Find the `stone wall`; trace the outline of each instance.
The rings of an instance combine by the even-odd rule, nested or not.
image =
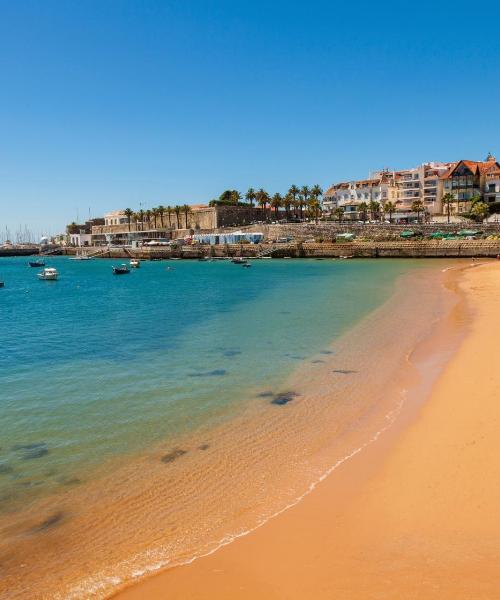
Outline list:
[[[275,239],[279,237],[290,236],[298,240],[310,238],[321,238],[325,241],[332,240],[340,233],[354,233],[357,237],[368,238],[375,241],[382,240],[400,240],[400,233],[405,230],[419,231],[426,235],[439,231],[446,232],[455,232],[461,229],[472,229],[481,231],[487,234],[493,234],[500,235],[500,223],[490,223],[476,224],[468,222],[449,224],[442,224],[399,225],[393,224],[355,224],[328,222],[322,222],[318,224],[313,223],[287,224],[273,225],[265,224],[249,226],[244,230],[264,232],[266,239]]]

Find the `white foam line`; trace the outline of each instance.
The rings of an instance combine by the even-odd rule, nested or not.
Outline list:
[[[167,567],[175,567],[188,565],[201,558],[209,556],[238,539],[246,536],[260,528],[272,519],[279,516],[300,503],[306,497],[322,482],[340,466],[378,440],[394,423],[404,404],[407,390],[402,390],[401,395],[401,400],[395,408],[383,417],[388,421],[386,425],[372,435],[366,442],[338,460],[319,477],[315,482],[311,483],[304,493],[275,513],[258,522],[253,528],[237,533],[227,535],[217,542],[211,550],[197,554],[188,559],[173,563],[169,560],[164,560],[133,571],[130,576],[134,579],[138,579]],[[88,594],[94,595],[111,583],[115,587],[125,582],[120,578],[107,576],[100,580],[81,584],[71,589],[67,595],[58,597],[68,600],[76,600],[82,598],[82,594],[87,594],[83,597],[89,597]]]

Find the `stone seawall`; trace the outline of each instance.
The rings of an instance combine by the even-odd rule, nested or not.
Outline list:
[[[375,241],[382,240],[399,240],[402,231],[409,230],[420,232],[425,236],[438,232],[455,232],[462,229],[471,229],[480,231],[490,235],[500,235],[500,223],[492,223],[476,224],[468,222],[458,223],[444,223],[403,225],[389,224],[373,224],[322,222],[317,224],[313,223],[265,224],[258,224],[240,228],[246,231],[262,232],[267,239],[275,239],[285,236],[290,236],[296,239],[320,238],[326,241],[332,241],[338,233],[353,233],[358,237]]]
[[[379,258],[388,258],[489,257],[495,258],[500,255],[500,240],[432,240],[412,241],[398,240],[396,241],[358,241],[342,243],[334,243],[328,242],[318,243],[262,244],[252,245],[186,246],[173,250],[168,247],[135,249],[125,248],[112,248],[108,250],[89,249],[89,256],[99,252],[96,258],[116,258],[125,261],[131,258],[138,258],[142,260],[156,260],[176,258],[195,259],[206,257],[233,257],[237,256],[281,258],[285,257],[304,258],[336,258],[340,257]],[[73,248],[66,248],[64,254],[74,255],[77,250]]]

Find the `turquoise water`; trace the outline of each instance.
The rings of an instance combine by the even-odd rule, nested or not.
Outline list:
[[[388,297],[398,276],[422,264],[414,261],[261,260],[248,269],[226,261],[206,262],[175,261],[146,263],[129,275],[117,277],[111,271],[112,260],[73,261],[57,257],[46,262],[60,271],[58,282],[39,281],[25,258],[0,259],[0,279],[6,282],[0,293],[0,424],[0,510],[7,511],[34,498],[89,477],[93,468],[113,457],[134,455],[157,442],[197,427],[229,419],[242,404],[253,400],[258,392],[277,386],[303,360],[325,349],[338,336]]]

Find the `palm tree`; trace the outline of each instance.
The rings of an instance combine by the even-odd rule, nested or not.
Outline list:
[[[295,202],[297,198],[297,197],[300,192],[299,188],[295,185],[292,185],[289,189],[288,193],[291,194],[292,197]]]
[[[442,199],[443,205],[446,205],[447,218],[447,222],[450,223],[451,206],[455,199],[453,194],[449,192],[447,192],[443,197]]]
[[[140,209],[138,213],[137,212],[141,225],[141,231],[145,230],[144,229],[144,219],[145,211],[142,209]]]
[[[365,222],[366,224],[368,209],[368,204],[365,202],[361,202],[358,206],[358,212],[360,215],[364,225]]]
[[[420,213],[424,211],[424,206],[422,201],[420,200],[416,200],[412,203],[411,207],[411,211],[416,213],[417,215],[417,222],[420,222]]]
[[[165,214],[165,208],[163,205],[159,205],[157,211],[158,211],[158,215],[160,218],[160,223],[162,229],[164,225],[163,218]]]
[[[308,205],[310,212],[311,216],[313,216],[318,224],[319,220],[319,216],[321,212],[321,206],[317,197],[313,195],[309,201]]]
[[[128,208],[127,207],[124,211],[124,214],[127,218],[128,226],[128,230],[130,233],[131,227],[131,219],[134,213],[132,209]]]
[[[303,200],[302,203],[301,208],[301,217],[302,219],[303,211],[303,207],[306,205],[311,192],[308,186],[304,185],[300,190],[300,193]]]
[[[264,220],[267,219],[267,214],[266,212],[267,204],[270,200],[270,196],[269,195],[264,189],[260,188],[256,195],[256,198],[258,203],[261,207],[263,210]]]
[[[173,208],[169,205],[168,207],[167,205],[166,211],[168,219],[169,227],[170,228],[172,227],[171,220],[171,219],[173,212]]]
[[[370,211],[372,220],[376,220],[378,216],[378,213],[380,209],[380,203],[376,201],[372,200],[368,203],[368,207]]]
[[[279,208],[283,206],[283,198],[280,193],[275,193],[272,198],[271,201],[271,207],[274,208],[275,214],[275,220],[278,221],[279,219]]]
[[[152,211],[149,209],[148,208],[145,212],[146,218],[148,223],[148,227],[150,230],[151,226],[151,223]]]
[[[344,208],[342,207],[337,207],[334,211],[334,215],[338,218],[339,224],[342,220],[344,215]]]
[[[184,212],[185,220],[185,228],[188,229],[188,217],[189,215],[192,211],[190,206],[186,204],[185,203],[182,207],[182,211]]]
[[[319,197],[322,196],[323,192],[322,188],[317,184],[313,186],[311,190],[311,194],[317,198],[319,201]]]
[[[182,209],[181,208],[179,205],[176,205],[173,210],[176,216],[177,224],[177,229],[180,229],[180,214]]]
[[[158,208],[154,207],[151,211],[153,217],[154,223],[154,228],[157,229],[157,219],[159,215]]]
[[[236,190],[232,190],[230,196],[231,202],[236,205],[238,205],[241,199],[241,194]]]
[[[249,202],[250,205],[253,209],[253,203],[256,199],[256,193],[254,189],[253,188],[249,188],[245,195],[245,199]]]
[[[290,208],[292,204],[293,200],[293,196],[289,193],[287,193],[284,198],[283,201],[283,205],[285,209],[285,211],[287,222],[289,218],[289,216]]]
[[[389,214],[389,222],[392,223],[392,216],[393,214],[396,210],[396,206],[393,202],[389,201],[388,201],[384,204],[383,208],[385,212]]]

